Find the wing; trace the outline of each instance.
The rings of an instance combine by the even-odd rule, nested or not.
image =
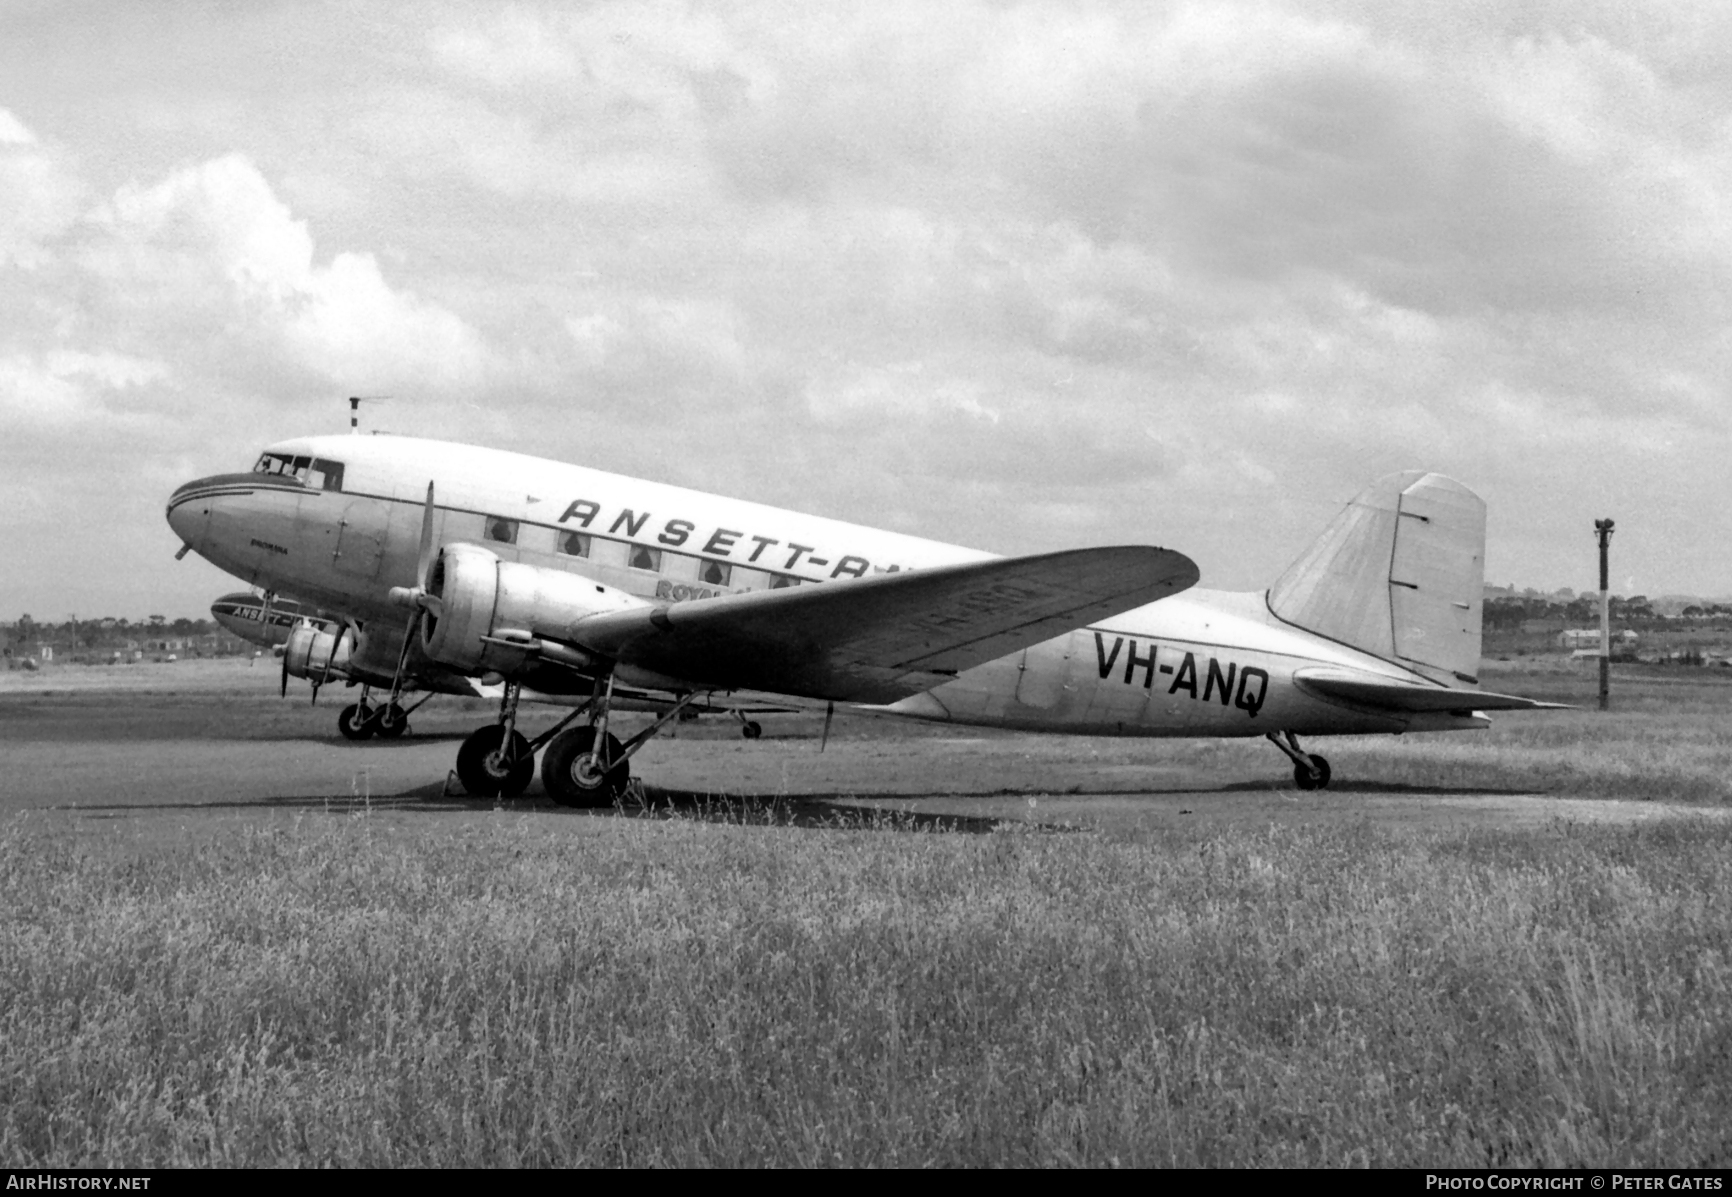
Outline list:
[[[1342,700],[1364,706],[1392,709],[1409,713],[1446,711],[1461,712],[1496,710],[1548,709],[1569,709],[1568,705],[1475,690],[1412,683],[1365,673],[1321,667],[1306,667],[1296,671],[1294,678],[1301,688],[1323,698]]]
[[[1168,596],[1196,583],[1196,564],[1180,553],[1145,545],[1079,550],[945,566],[790,589],[759,592],[596,615],[570,625],[570,642],[586,650],[702,688],[758,690],[832,700],[886,703],[933,687],[961,671],[1091,622]]]

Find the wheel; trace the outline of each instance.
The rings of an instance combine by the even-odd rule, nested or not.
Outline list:
[[[762,733],[762,726],[756,721],[747,721],[742,724],[741,733],[743,738],[755,740],[761,737]]]
[[[459,748],[455,770],[466,791],[473,797],[516,797],[526,789],[534,774],[534,758],[526,738],[514,732],[506,755],[499,752],[504,741],[503,725],[493,724],[479,729],[468,737]]]
[[[372,722],[374,733],[384,739],[395,739],[401,737],[408,729],[407,715],[401,706],[393,702],[378,708]]]
[[[343,737],[352,741],[360,741],[371,737],[375,731],[372,708],[356,703],[346,707],[340,712],[338,720],[338,730]]]
[[[543,755],[542,776],[547,793],[558,805],[576,807],[610,806],[625,792],[629,777],[629,762],[624,761],[604,771],[595,758],[593,747],[596,737],[595,728],[585,726],[562,732],[549,743]],[[610,762],[621,754],[621,743],[610,734],[605,737],[602,754]]]
[[[1298,788],[1305,791],[1319,790],[1327,787],[1331,774],[1328,762],[1321,755],[1309,754],[1310,768],[1300,765],[1295,765],[1295,778]]]

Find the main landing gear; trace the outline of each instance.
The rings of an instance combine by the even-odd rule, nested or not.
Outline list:
[[[344,738],[354,741],[361,741],[376,735],[383,739],[397,739],[409,730],[408,716],[433,697],[431,691],[406,709],[395,700],[375,705],[369,701],[371,686],[363,685],[362,694],[358,702],[343,708],[338,717],[338,730]]]
[[[507,683],[498,722],[473,733],[458,750],[456,774],[467,792],[474,797],[516,797],[526,789],[534,773],[534,754],[544,748],[541,770],[545,789],[556,804],[572,807],[610,806],[625,794],[630,779],[629,758],[669,722],[682,716],[698,694],[687,693],[655,722],[623,743],[608,731],[613,681],[611,673],[598,679],[591,699],[531,741],[514,730],[521,686]],[[587,714],[588,723],[574,728],[570,725]]]
[[[1303,752],[1293,732],[1270,732],[1266,738],[1292,760],[1295,766],[1295,783],[1300,790],[1311,791],[1326,788],[1330,779],[1330,767],[1325,758],[1316,754],[1308,754]]]

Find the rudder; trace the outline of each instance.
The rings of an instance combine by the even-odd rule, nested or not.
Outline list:
[[[1358,495],[1268,591],[1269,609],[1281,620],[1417,670],[1439,681],[1476,683],[1481,651],[1485,504],[1473,491],[1445,475],[1410,470],[1377,480]]]

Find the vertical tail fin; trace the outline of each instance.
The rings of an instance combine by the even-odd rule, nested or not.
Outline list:
[[[1282,620],[1411,668],[1448,684],[1476,682],[1481,650],[1485,505],[1475,493],[1447,476],[1418,470],[1385,476],[1362,491],[1268,591],[1268,607]]]

